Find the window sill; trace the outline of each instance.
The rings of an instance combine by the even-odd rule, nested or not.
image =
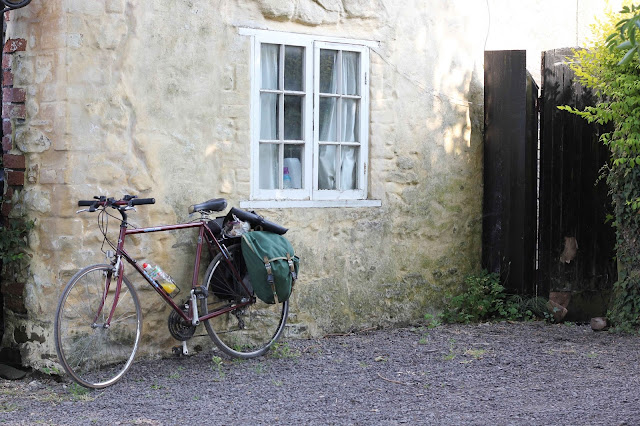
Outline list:
[[[381,207],[381,200],[246,200],[239,203],[240,207],[245,209],[252,208],[260,209],[283,208],[349,208],[372,207]]]

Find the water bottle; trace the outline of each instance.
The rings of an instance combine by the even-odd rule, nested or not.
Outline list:
[[[292,188],[292,181],[289,172],[288,167],[284,167],[283,170],[283,186],[285,189]]]
[[[176,284],[172,278],[157,265],[152,265],[144,262],[143,267],[144,271],[154,280],[159,283],[166,292],[170,295],[175,292],[178,288]]]

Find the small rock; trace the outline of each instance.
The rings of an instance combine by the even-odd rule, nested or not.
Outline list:
[[[595,331],[599,331],[603,330],[607,328],[607,322],[606,318],[602,317],[595,317],[590,320],[591,329]]]

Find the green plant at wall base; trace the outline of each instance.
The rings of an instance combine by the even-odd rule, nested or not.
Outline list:
[[[13,219],[4,225],[0,225],[0,262],[5,265],[21,260],[26,255],[25,250],[27,246],[27,236],[29,232],[34,226],[34,221],[26,221],[19,219]]]
[[[448,302],[441,315],[443,321],[449,323],[467,323],[501,319],[512,320],[528,319],[533,316],[533,312],[522,312],[521,305],[516,297],[507,294],[505,288],[501,285],[498,274],[484,271],[480,275],[469,275],[465,280],[465,290],[460,294],[448,297]]]
[[[638,239],[640,235],[640,62],[629,60],[629,50],[615,44],[615,40],[635,39],[635,31],[625,25],[628,15],[610,14],[605,17],[599,26],[594,28],[594,45],[588,50],[576,50],[570,64],[581,84],[591,89],[601,101],[580,111],[567,105],[558,108],[580,116],[591,123],[607,124],[613,129],[601,136],[601,142],[609,148],[611,160],[603,169],[613,202],[614,216],[613,225],[616,229],[616,249],[619,268],[618,273],[619,277],[613,288],[613,296],[609,307],[608,318],[618,331],[637,331],[640,326],[640,245]],[[636,6],[627,9],[627,13],[636,14],[640,9]]]

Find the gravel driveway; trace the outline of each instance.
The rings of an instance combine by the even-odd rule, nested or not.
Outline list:
[[[41,375],[30,375],[19,381],[0,381],[0,424],[143,424],[148,425],[217,423],[222,424],[354,424],[359,425],[388,424],[605,425],[640,425],[640,337],[592,331],[588,326],[535,323],[499,324],[447,325],[431,329],[418,326],[358,333],[315,340],[284,341],[266,357],[247,361],[231,361],[210,350],[188,357],[164,359],[156,363],[138,360],[120,383],[105,390],[87,392],[67,382],[58,382]]]

